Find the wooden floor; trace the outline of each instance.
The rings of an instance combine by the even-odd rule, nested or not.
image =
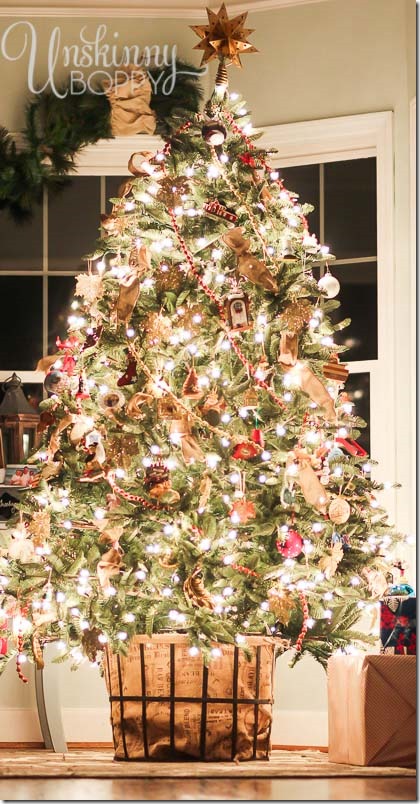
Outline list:
[[[276,801],[416,801],[416,783],[414,778],[356,778],[288,779],[130,779],[104,779],[16,779],[0,780],[0,796],[1,800],[26,801],[153,801],[200,801],[208,800],[231,801],[241,800]]]
[[[369,775],[370,769],[328,765],[327,755],[311,751],[290,752],[274,751],[269,763],[253,763],[252,774],[248,774],[246,768],[251,763],[223,763],[228,772],[212,778],[211,763],[204,763],[207,769],[203,775],[202,763],[172,763],[169,771],[164,770],[165,763],[137,763],[112,762],[112,751],[72,751],[64,756],[40,750],[34,751],[0,750],[0,799],[4,801],[201,801],[209,800],[230,801],[242,800],[273,801],[416,801],[416,780],[411,771],[404,769],[387,769],[395,774],[389,777],[385,768],[376,769],[379,775]],[[276,775],[282,769],[287,771],[282,777]],[[313,773],[312,765],[320,774]],[[360,775],[351,775],[354,770]]]

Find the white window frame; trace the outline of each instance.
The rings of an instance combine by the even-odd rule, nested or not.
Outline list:
[[[379,112],[287,124],[275,125],[266,127],[259,142],[260,146],[276,149],[278,153],[271,159],[272,163],[286,167],[372,157],[376,157],[377,169],[378,347],[378,360],[348,362],[351,373],[370,372],[371,423],[371,455],[380,462],[374,476],[380,480],[395,480],[397,440],[394,361],[395,346],[394,271],[394,193],[393,160],[393,112]],[[139,135],[134,137],[120,137],[110,140],[103,140],[84,149],[77,158],[76,168],[79,175],[103,176],[108,175],[128,175],[127,165],[130,155],[136,151],[155,151],[163,145],[160,137]],[[393,520],[397,512],[395,490],[384,492],[383,500]],[[43,382],[43,373],[21,371],[22,382]],[[0,382],[8,372],[0,372]]]
[[[267,128],[259,142],[263,147],[276,149],[278,153],[270,160],[275,164],[284,167],[375,157],[377,164],[377,184],[378,336],[378,360],[349,361],[348,366],[351,373],[369,372],[371,413],[370,420],[372,457],[380,462],[374,474],[377,480],[395,480],[396,462],[396,406],[394,388],[395,319],[394,290],[394,188],[393,165],[393,112],[379,112],[273,126]],[[392,489],[385,492],[382,499],[393,521],[396,516],[396,492]]]

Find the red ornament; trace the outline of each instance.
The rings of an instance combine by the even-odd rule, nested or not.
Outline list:
[[[232,454],[232,458],[243,460],[248,460],[255,457],[259,454],[258,448],[249,442],[244,442],[236,445]]]
[[[0,655],[7,655],[8,649],[8,643],[6,638],[2,637],[0,637]]]
[[[250,167],[254,168],[258,167],[254,157],[248,152],[248,153],[243,154],[239,155],[239,159],[245,164],[249,165]]]
[[[289,530],[284,540],[276,540],[276,546],[279,553],[286,558],[295,558],[301,554],[303,546],[303,540],[300,534],[294,530]]]
[[[355,440],[348,437],[346,438],[336,437],[335,441],[339,446],[347,451],[351,455],[355,457],[364,457],[368,455],[367,451],[359,444]]]
[[[263,431],[257,428],[254,428],[251,433],[251,440],[256,444],[262,447],[263,449],[264,445],[264,440]]]
[[[69,376],[73,375],[76,364],[75,358],[70,354],[68,354],[61,358],[62,362],[62,371]]]

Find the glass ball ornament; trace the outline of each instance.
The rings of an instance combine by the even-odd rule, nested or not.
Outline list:
[[[318,283],[318,288],[322,291],[326,293],[328,298],[334,298],[339,294],[340,290],[340,284],[337,278],[333,276],[330,272],[326,272],[319,280]]]
[[[70,386],[69,378],[67,374],[57,369],[53,369],[47,373],[44,382],[44,388],[49,396],[62,394]]]
[[[276,547],[279,553],[285,558],[295,558],[302,553],[303,545],[303,540],[300,534],[295,530],[290,529],[287,533],[284,539],[278,539],[276,542]]]
[[[210,121],[202,126],[202,134],[204,141],[213,146],[217,146],[222,144],[225,140],[227,135],[226,128],[220,123],[216,121]]]

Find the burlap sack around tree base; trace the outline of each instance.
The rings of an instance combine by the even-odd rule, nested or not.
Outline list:
[[[189,652],[191,644],[187,636],[176,634],[158,634],[151,637],[140,635],[131,640],[127,656],[115,654],[108,648],[104,658],[104,669],[111,707],[111,720],[115,750],[115,760],[183,760],[194,759],[210,761],[269,759],[272,717],[273,682],[276,639],[260,636],[246,637],[252,660],[248,660],[242,649],[232,645],[214,644],[221,652],[220,657],[214,658],[205,668],[201,654],[192,657]]]

